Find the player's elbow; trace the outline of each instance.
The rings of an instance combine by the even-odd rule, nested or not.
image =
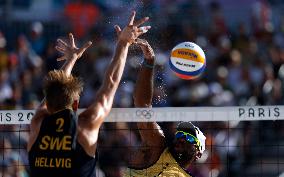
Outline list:
[[[105,115],[109,114],[110,111],[112,107],[113,99],[106,95],[102,95],[101,99],[99,100],[98,100],[101,105],[101,114]]]
[[[120,77],[119,76],[115,74],[111,74],[108,78],[109,79],[106,79],[108,83],[109,81],[109,85],[114,86],[118,85],[120,81]]]
[[[119,80],[114,79],[116,78],[110,77],[108,79],[104,80],[103,86],[102,89],[103,92],[107,92],[108,94],[111,93],[115,92],[117,89],[119,84]]]
[[[97,110],[95,114],[94,114],[90,117],[91,119],[92,124],[91,122],[90,127],[92,129],[94,129],[99,128],[104,121],[105,119],[108,115],[111,109],[112,108],[110,108],[107,106],[101,106],[101,108]]]

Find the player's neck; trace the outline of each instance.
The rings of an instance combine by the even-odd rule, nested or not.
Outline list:
[[[170,148],[169,149],[169,150],[171,154],[179,165],[181,167],[184,169],[188,169],[188,168],[190,165],[192,161],[191,159],[191,161],[187,160],[182,160],[184,159],[179,158],[175,151],[174,151],[172,147]]]
[[[191,162],[179,160],[180,159],[176,159],[177,163],[184,169],[188,169],[191,163]]]
[[[70,107],[64,107],[66,108],[58,109],[48,108],[48,112],[51,114],[54,114],[63,110],[67,109],[74,110]]]

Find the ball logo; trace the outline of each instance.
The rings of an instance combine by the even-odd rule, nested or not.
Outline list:
[[[202,49],[197,45],[191,42],[183,42],[174,47],[171,53],[170,62],[169,60],[170,67],[177,76],[183,79],[193,79],[201,75],[201,74],[204,70],[206,65],[205,55]]]
[[[185,46],[187,47],[194,48],[194,46],[188,43],[186,43]]]

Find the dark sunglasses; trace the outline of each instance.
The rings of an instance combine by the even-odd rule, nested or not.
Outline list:
[[[181,138],[185,138],[186,141],[192,144],[197,144],[197,146],[200,146],[200,141],[193,135],[189,133],[182,131],[177,131],[175,136],[177,139]]]

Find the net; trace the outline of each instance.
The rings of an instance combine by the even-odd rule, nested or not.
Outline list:
[[[284,106],[275,106],[230,107],[176,107],[154,108],[149,109],[145,108],[113,108],[106,120],[100,131],[99,140],[99,162],[97,172],[97,177],[110,176],[121,176],[121,173],[125,170],[130,148],[141,146],[141,139],[135,122],[149,122],[156,121],[161,127],[165,135],[167,142],[171,142],[178,123],[182,121],[190,121],[195,125],[199,127],[206,137],[206,149],[201,158],[192,164],[189,171],[197,177],[223,177],[227,176],[234,177],[280,177],[284,171]],[[0,110],[1,120],[1,140],[0,138],[1,146],[1,176],[9,175],[12,176],[16,175],[29,176],[29,171],[26,148],[30,121],[34,112],[33,110]]]
[[[152,121],[163,122],[192,121],[247,121],[270,120],[284,120],[284,106],[278,105],[274,106],[256,106],[248,107],[250,106],[228,107],[172,107],[150,108],[113,108],[110,113],[104,122],[143,122],[147,121],[154,122]],[[29,124],[33,115],[34,115],[34,110],[12,110],[6,111],[0,110],[0,124]],[[85,109],[79,109],[77,114],[79,114]]]

